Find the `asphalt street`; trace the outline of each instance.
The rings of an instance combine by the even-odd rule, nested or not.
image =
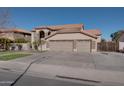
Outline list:
[[[114,53],[82,53],[62,52],[45,52],[43,53],[35,53],[31,56],[26,57],[13,60],[4,62],[5,61],[0,61],[0,85],[3,86],[10,86],[16,80],[15,86],[78,86],[103,85],[124,85],[124,59],[124,54]],[[30,65],[31,66],[27,69],[27,67]],[[17,79],[20,75],[20,77],[17,81]],[[31,65],[29,64],[33,62],[33,64],[31,64]],[[57,76],[61,76],[62,77],[57,77]],[[28,70],[26,71],[25,71],[26,69]],[[22,74],[23,72],[23,76]]]

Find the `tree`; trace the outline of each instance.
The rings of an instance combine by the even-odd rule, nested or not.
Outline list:
[[[6,50],[9,50],[9,46],[10,47],[12,42],[14,42],[12,40],[5,38],[0,38],[0,44],[4,46],[2,47]]]
[[[119,30],[119,31],[113,33],[109,36],[112,38],[112,41],[116,41],[116,43],[118,39],[122,33],[123,32],[124,32],[123,30]]]
[[[16,26],[12,20],[11,21],[11,17],[10,8],[0,8],[0,28],[4,29],[5,28],[16,28]]]
[[[6,8],[0,8],[0,28],[6,28],[8,26],[9,20],[9,16],[10,18],[9,14],[9,10]]]
[[[38,49],[38,48],[41,44],[41,46],[47,42],[44,40],[36,40],[38,41],[34,41],[33,44],[34,47],[37,51]],[[42,46],[41,49],[42,51]]]
[[[107,41],[103,38],[102,37],[101,42],[105,42]]]
[[[19,39],[15,39],[15,43],[27,43],[28,41],[23,38],[17,38]]]

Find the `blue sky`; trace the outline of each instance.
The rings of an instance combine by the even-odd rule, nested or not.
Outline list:
[[[100,29],[103,35],[102,36],[103,38],[110,39],[110,34],[121,29],[124,29],[124,8],[89,8],[83,8],[85,7],[79,8],[54,8],[48,7],[50,8],[46,8],[40,7],[42,8],[10,8],[11,12],[11,19],[17,26],[19,28],[30,30],[35,27],[43,25],[53,25],[70,24],[76,24],[80,23],[84,24],[86,30],[87,29]]]

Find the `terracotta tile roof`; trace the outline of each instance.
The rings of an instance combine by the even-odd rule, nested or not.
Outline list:
[[[32,33],[26,30],[18,29],[0,29],[0,33],[6,33],[10,32],[21,33],[31,34]]]
[[[101,35],[101,34],[100,30],[83,30],[89,33],[90,34],[97,35]]]
[[[79,29],[75,28],[69,28],[71,29],[66,29],[58,30],[57,32],[58,34],[67,33],[82,33],[89,36],[96,38],[97,38],[96,35],[95,35],[84,30]]]
[[[62,33],[81,33],[91,37],[90,37],[97,38],[97,35],[101,35],[101,32],[99,30],[84,30],[84,25],[83,24],[67,24],[67,25],[56,25],[56,26],[41,26],[34,29],[33,31],[35,31],[36,29],[41,29],[42,30],[42,29],[50,29],[50,30],[55,30],[57,32],[55,33],[54,36],[55,34],[62,34]],[[53,36],[53,35],[52,36]],[[51,36],[50,36],[51,37]]]
[[[53,30],[59,30],[67,28],[81,28],[79,29],[83,28],[83,24],[65,24],[67,25],[62,25],[50,26],[42,26],[34,28],[36,29],[45,29],[45,28]]]
[[[70,33],[73,32],[71,33],[76,32],[81,32],[81,28],[65,28],[67,29],[62,29],[57,31],[57,33]]]
[[[92,37],[97,38],[97,36],[84,30],[80,30],[82,31],[80,32],[84,34]]]
[[[76,30],[78,29],[62,29],[64,30],[59,30],[55,32],[49,36],[48,36],[44,39],[47,39],[57,34],[70,33],[81,33],[88,36],[92,37],[97,39],[97,36],[91,33],[89,33],[83,30],[78,30],[80,29]]]

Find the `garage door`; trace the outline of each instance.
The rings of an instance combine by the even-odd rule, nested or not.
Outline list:
[[[73,49],[73,41],[69,40],[71,41],[65,40],[51,40],[53,41],[49,41],[49,45],[50,51],[72,51]]]
[[[90,42],[89,40],[83,40],[85,41],[81,40],[78,40],[76,44],[77,50],[79,52],[90,52],[91,51]]]

